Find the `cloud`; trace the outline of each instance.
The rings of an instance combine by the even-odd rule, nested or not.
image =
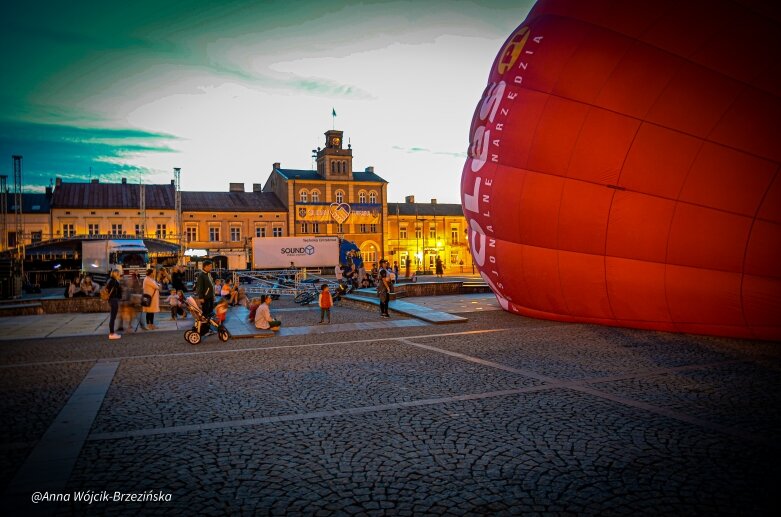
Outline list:
[[[434,155],[438,155],[449,156],[463,159],[467,159],[467,152],[439,151],[433,151],[429,149],[420,147],[402,147],[397,145],[393,145],[392,149],[399,151],[405,152],[409,154],[422,153],[426,153]]]
[[[136,180],[157,172],[133,163],[135,158],[150,153],[170,153],[175,152],[168,144],[177,140],[176,136],[128,128],[96,128],[12,121],[0,121],[0,156],[9,158],[5,165],[0,162],[0,173],[11,175],[11,155],[23,155],[23,185],[26,191],[41,190],[53,177],[58,176],[73,181],[83,181],[97,177],[110,181],[117,181],[122,177]]]

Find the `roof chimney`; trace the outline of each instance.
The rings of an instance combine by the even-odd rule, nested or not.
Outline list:
[[[173,178],[170,183],[172,186],[175,186],[175,181]]]
[[[365,168],[365,172],[370,173],[374,173],[374,168],[373,166],[369,166]]]
[[[99,183],[99,179],[95,178],[97,179],[92,179],[91,182],[93,184],[97,184]]]
[[[62,178],[60,177],[56,177],[55,180],[55,186],[61,186],[62,184]]]
[[[273,169],[280,169],[281,167],[281,166],[280,162],[274,162],[273,165]]]
[[[437,204],[437,200],[436,198],[432,198],[431,200],[431,204]]]
[[[415,199],[414,195],[410,195],[405,197],[405,203],[415,203]]]
[[[122,179],[121,177],[121,184],[127,184],[127,178],[123,177]]]
[[[253,183],[253,192],[262,192],[262,184],[257,183]]]
[[[232,192],[244,192],[244,183],[235,183],[231,182],[230,184],[229,182],[229,191]]]
[[[45,189],[45,194],[47,198],[47,199],[51,200],[52,196],[52,187],[50,186],[46,186]]]

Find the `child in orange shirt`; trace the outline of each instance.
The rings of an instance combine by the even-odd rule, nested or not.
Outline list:
[[[228,308],[228,298],[222,298],[221,299],[215,308],[216,319],[219,325],[223,325],[226,319]]]
[[[333,305],[333,300],[327,284],[323,284],[321,287],[321,293],[319,297],[319,304],[321,311],[321,319],[319,324],[323,324],[326,316],[327,316],[327,324],[330,324],[330,310]]]

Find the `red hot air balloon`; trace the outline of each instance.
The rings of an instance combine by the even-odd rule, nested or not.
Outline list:
[[[462,200],[474,262],[506,310],[532,317],[650,329],[764,339],[781,339],[781,51],[776,39],[781,30],[781,15],[759,1],[618,1],[540,0],[498,54],[471,125],[469,155],[462,174]]]

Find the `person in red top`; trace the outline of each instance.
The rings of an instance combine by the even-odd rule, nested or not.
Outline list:
[[[321,311],[321,319],[319,324],[325,323],[330,324],[330,310],[333,305],[333,300],[329,288],[327,284],[323,284],[321,287],[321,293],[319,297],[319,304]],[[325,320],[327,316],[327,323]]]

